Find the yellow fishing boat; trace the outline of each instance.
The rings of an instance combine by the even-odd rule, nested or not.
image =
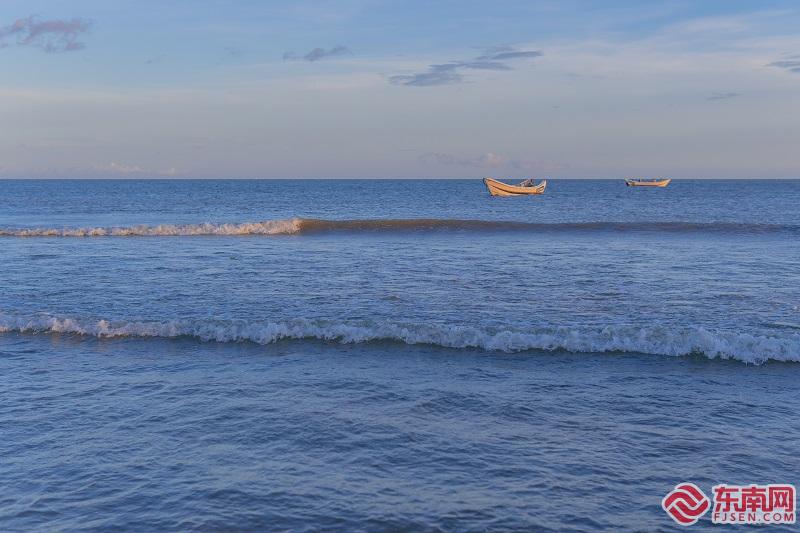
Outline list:
[[[650,180],[642,179],[625,179],[626,185],[630,187],[639,186],[662,187],[666,187],[671,181],[671,179],[648,179]]]
[[[532,179],[526,180],[517,185],[512,185],[490,178],[485,178],[483,181],[489,192],[492,196],[515,196],[528,195],[543,194],[547,185],[547,181],[543,180],[538,184],[534,184]]]

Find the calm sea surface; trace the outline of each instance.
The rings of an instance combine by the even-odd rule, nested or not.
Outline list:
[[[414,531],[439,530],[673,530],[673,523],[660,508],[661,498],[678,483],[690,480],[707,492],[716,483],[800,483],[800,411],[800,181],[675,181],[666,189],[626,188],[621,181],[550,181],[546,195],[526,198],[490,198],[480,181],[140,181],[0,181],[0,530],[281,530]],[[709,515],[692,529],[711,527]]]

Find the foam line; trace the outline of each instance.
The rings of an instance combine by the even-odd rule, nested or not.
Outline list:
[[[248,342],[268,344],[287,339],[312,339],[345,343],[394,342],[409,344],[425,344],[455,349],[466,348],[506,352],[547,351],[564,351],[578,353],[625,352],[669,356],[702,355],[712,359],[733,359],[748,363],[758,364],[770,361],[800,362],[800,334],[794,332],[775,337],[738,332],[714,331],[700,327],[646,327],[619,325],[600,327],[560,326],[539,327],[528,330],[489,330],[463,325],[441,325],[382,322],[375,323],[300,319],[281,321],[213,320],[115,321],[42,315],[26,316],[0,313],[0,332],[15,332],[35,334],[75,334],[101,338],[132,337],[172,338],[187,337],[216,342]]]

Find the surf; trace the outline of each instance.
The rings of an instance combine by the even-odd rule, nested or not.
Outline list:
[[[634,353],[661,356],[704,356],[710,359],[729,359],[752,364],[762,364],[769,361],[800,362],[800,333],[789,333],[779,337],[694,327],[617,325],[593,326],[544,325],[525,329],[489,329],[468,325],[381,321],[337,321],[301,318],[286,320],[241,320],[187,319],[136,321],[44,315],[24,315],[0,313],[0,333],[77,335],[100,338],[193,338],[201,341],[222,343],[249,342],[264,345],[293,340],[309,340],[355,344],[390,342],[411,345],[428,345],[453,349],[477,349],[489,352],[519,353],[532,352],[610,353]]]

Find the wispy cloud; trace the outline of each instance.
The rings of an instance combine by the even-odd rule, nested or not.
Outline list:
[[[226,46],[223,48],[223,52],[227,55],[236,57],[244,55],[244,50],[236,46]]]
[[[494,153],[489,152],[472,158],[460,158],[449,154],[437,152],[429,152],[419,156],[419,160],[426,163],[434,163],[442,165],[455,166],[465,166],[479,168],[494,168],[506,165],[506,159]]]
[[[505,63],[509,60],[536,58],[542,56],[542,51],[526,50],[519,50],[505,46],[489,49],[483,54],[473,59],[468,60],[452,61],[447,63],[430,65],[426,71],[405,75],[395,75],[389,77],[389,82],[396,85],[423,87],[459,83],[464,81],[463,70],[470,70],[511,71],[512,67]]]
[[[338,45],[329,49],[321,48],[315,48],[301,56],[298,55],[293,52],[288,52],[284,53],[283,58],[286,61],[299,61],[301,60],[311,62],[319,61],[326,58],[353,54],[346,46]]]
[[[716,92],[706,98],[706,100],[713,101],[717,101],[731,99],[740,96],[740,93],[731,92],[719,93],[721,92]]]
[[[793,58],[773,62],[768,64],[767,66],[781,68],[789,71],[795,73],[800,73],[800,56],[793,56]]]
[[[111,162],[112,163],[94,165],[91,169],[98,174],[103,175],[130,176],[132,177],[152,176],[165,177],[176,176],[181,173],[174,167],[166,169],[152,169],[143,167],[139,165]]]
[[[56,53],[80,50],[85,47],[85,43],[78,41],[79,36],[88,32],[91,27],[91,21],[78,18],[67,20],[40,20],[35,14],[28,17],[16,20],[13,24],[0,28],[0,48],[8,47],[11,41],[18,46],[27,46],[39,48],[48,53]]]
[[[397,85],[415,86],[420,87],[442,85],[463,82],[463,77],[458,71],[460,64],[456,63],[447,63],[449,64],[431,65],[426,72],[417,73],[409,75],[394,75],[389,78],[390,83]]]
[[[160,63],[166,56],[165,54],[160,54],[158,55],[150,58],[145,61],[145,64],[151,65],[152,64]]]
[[[485,54],[477,58],[478,60],[491,61],[500,61],[512,59],[533,58],[539,57],[543,54],[539,51],[534,51],[518,50],[510,46],[500,46],[491,48],[485,51]]]
[[[451,154],[436,152],[427,152],[418,157],[419,162],[449,166],[453,166],[468,167],[486,169],[493,169],[502,168],[525,171],[551,171],[564,168],[564,165],[542,160],[529,160],[508,158],[504,156],[491,152],[472,157],[458,157]]]

